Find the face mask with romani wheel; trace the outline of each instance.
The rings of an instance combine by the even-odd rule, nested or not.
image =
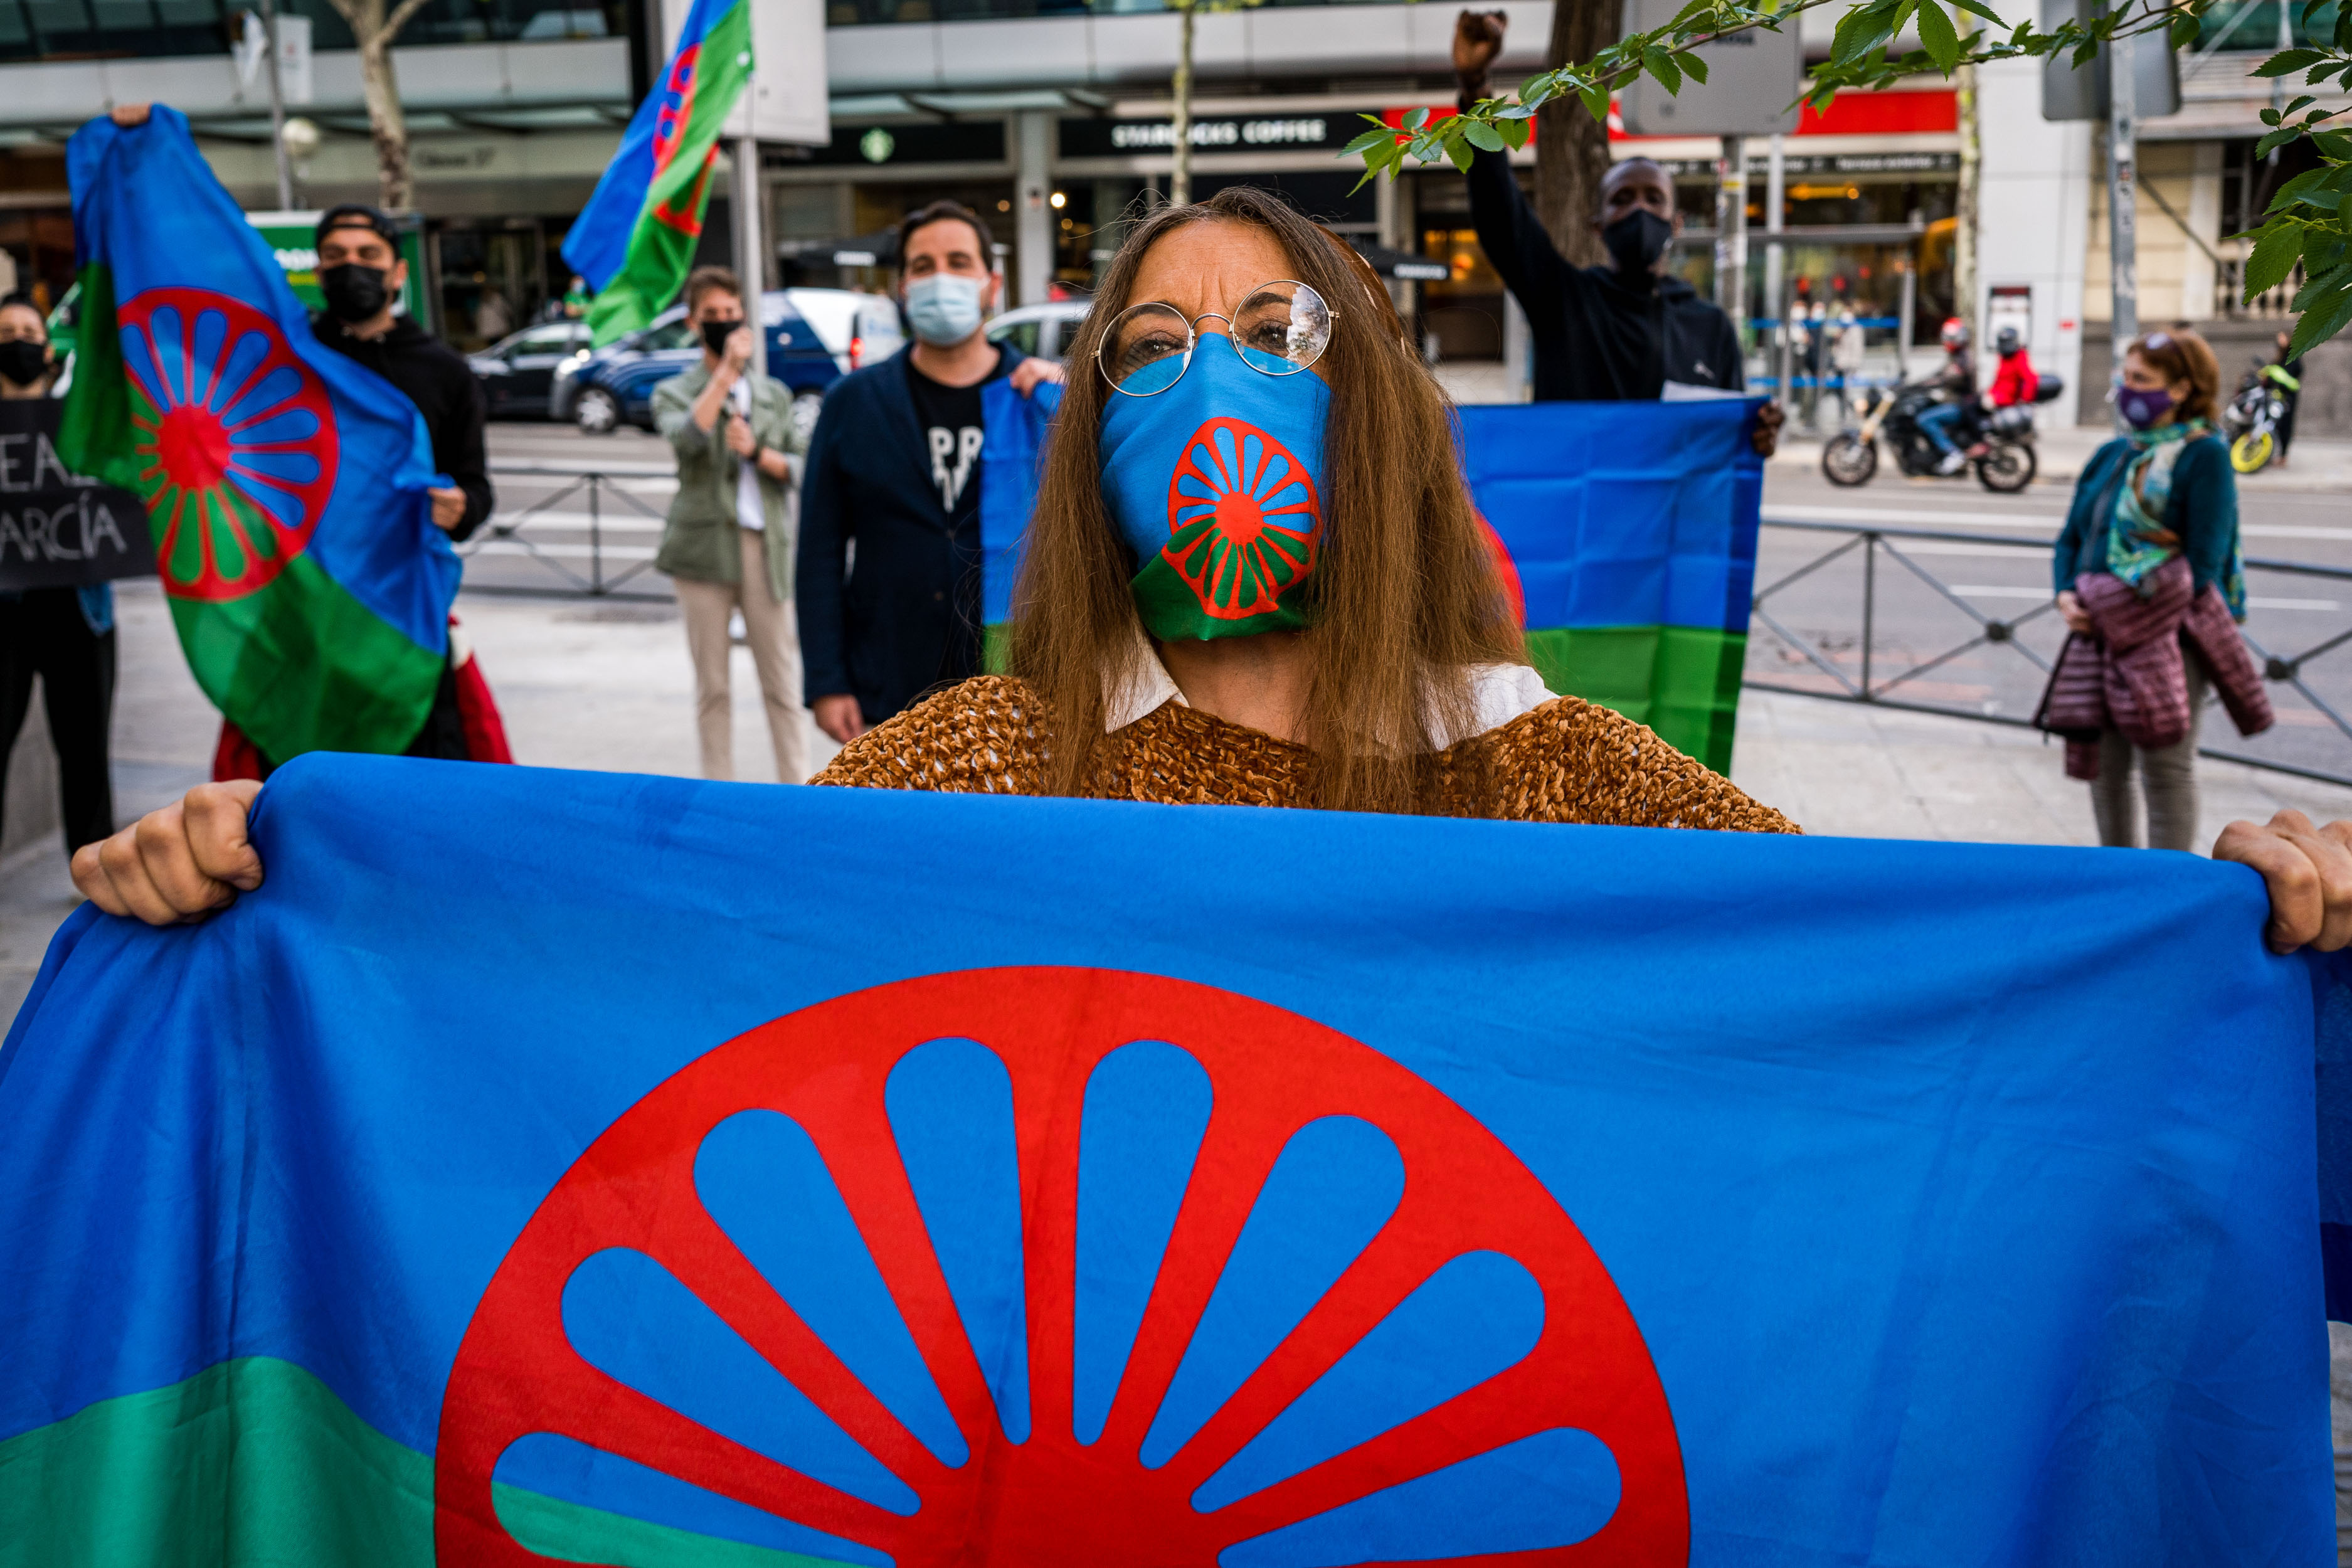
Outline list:
[[[1324,524],[1324,435],[1330,389],[1310,371],[1329,343],[1335,314],[1313,288],[1279,279],[1252,288],[1231,310],[1190,320],[1171,304],[1149,302],[1130,307],[1111,325],[1097,352],[1099,371],[1115,393],[1099,432],[1104,497],[1139,567],[1131,584],[1145,627],[1162,640],[1208,639],[1305,628],[1312,623],[1307,587],[1322,549]],[[1202,333],[1198,324],[1213,320],[1227,331]]]

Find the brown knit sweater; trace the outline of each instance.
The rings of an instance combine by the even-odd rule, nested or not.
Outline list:
[[[1441,813],[1528,821],[1774,832],[1798,832],[1795,825],[1662,741],[1646,727],[1574,697],[1561,697],[1438,754]],[[983,676],[936,695],[855,740],[811,782],[814,784],[1032,795],[1043,793],[1046,721],[1018,680]],[[1298,805],[1307,803],[1309,752],[1301,747],[1171,701],[1106,737],[1089,771],[1082,795],[1169,804]]]

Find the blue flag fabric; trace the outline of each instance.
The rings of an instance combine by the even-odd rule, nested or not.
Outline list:
[[[1524,599],[1524,625],[1530,629],[1675,626],[1742,634],[1748,630],[1762,492],[1762,465],[1747,438],[1753,410],[1746,399],[1674,403],[1551,403],[1461,409],[1464,469],[1476,504],[1508,551]]]
[[[306,310],[271,251],[197,152],[184,115],[157,104],[148,125],[127,130],[101,118],[81,126],[66,147],[85,309],[76,379],[124,375],[157,419],[154,432],[136,436],[127,417],[100,448],[128,459],[121,482],[149,495],[160,536],[174,524],[193,536],[201,512],[210,541],[197,567],[184,571],[165,538],[158,542],[167,588],[185,602],[218,604],[256,590],[279,563],[303,558],[404,638],[442,653],[461,565],[445,533],[431,525],[428,487],[450,483],[436,471],[422,415],[397,387],[316,341]],[[239,574],[248,553],[229,542],[231,513],[273,524],[280,541],[250,540],[258,565]],[[103,272],[113,320],[101,323],[89,318],[94,272]]]
[[[1719,772],[1728,773],[1742,678],[1760,515],[1763,468],[1749,437],[1755,411],[1747,399],[1678,403],[1476,405],[1458,409],[1463,470],[1526,637],[1527,658],[1552,691],[1601,703],[1648,725],[1664,739]],[[1045,427],[1059,398],[1022,399],[1002,382],[986,389],[982,505],[984,623],[995,629],[1009,621],[1021,534],[1034,506]]]
[[[1744,634],[1748,629],[1762,491],[1762,467],[1746,443],[1747,403],[1692,402],[1679,404],[1475,405],[1459,408],[1465,472],[1475,502],[1507,554],[1528,629],[1672,626]],[[1058,407],[1060,388],[1049,385],[1027,400],[999,381],[984,388],[982,528],[986,621],[1008,620],[1015,544],[1034,506],[1046,422]]]
[[[58,936],[0,1064],[0,1562],[263,1562],[262,1540],[306,1542],[308,1563],[728,1562],[1159,1562],[1286,1568],[1549,1550],[1531,1563],[2318,1563],[2333,1532],[2306,966],[2262,949],[2263,890],[2244,868],[2174,857],[753,786],[320,755],[279,771],[254,818],[268,882],[205,925],[157,931],[80,910]]]
[[[1043,383],[1025,396],[1013,389],[1009,379],[1001,376],[983,384],[980,525],[982,553],[982,617],[985,626],[1002,626],[1011,620],[1013,588],[1019,568],[1019,547],[1036,501],[1047,427],[1060,405],[1064,388],[1057,384]]]

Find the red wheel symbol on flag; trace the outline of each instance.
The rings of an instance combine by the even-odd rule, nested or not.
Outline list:
[[[1168,503],[1171,539],[1161,554],[1193,591],[1203,612],[1217,619],[1240,619],[1272,611],[1282,590],[1314,571],[1322,523],[1318,490],[1306,466],[1283,444],[1252,424],[1222,416],[1204,423],[1188,442],[1171,480]]]
[[[1605,1268],[1545,1186],[1481,1123],[1397,1063],[1301,1016],[1208,986],[1115,971],[1032,968],[961,972],[876,987],[773,1021],[704,1055],[648,1093],[594,1141],[539,1206],[498,1268],[461,1342],[445,1395],[436,1461],[436,1560],[480,1568],[609,1558],[593,1528],[681,1530],[838,1561],[909,1568],[1297,1567],[1391,1561],[1659,1567],[1688,1560],[1687,1500],[1673,1417],[1640,1331]]]
[[[218,601],[238,598],[268,584],[306,547],[328,504],[338,470],[338,437],[331,405],[320,375],[293,352],[277,322],[237,300],[206,289],[173,287],[143,290],[118,311],[123,361],[131,385],[139,487],[162,531],[156,555],[166,592],[175,597]]]

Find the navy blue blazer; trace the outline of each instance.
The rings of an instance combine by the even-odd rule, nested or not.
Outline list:
[[[888,719],[933,686],[976,674],[981,638],[978,528],[960,540],[944,524],[908,378],[909,349],[838,381],[828,390],[813,436],[802,492],[795,594],[808,700],[853,693],[868,725]],[[1007,343],[995,375],[1007,374],[1024,355]]]

